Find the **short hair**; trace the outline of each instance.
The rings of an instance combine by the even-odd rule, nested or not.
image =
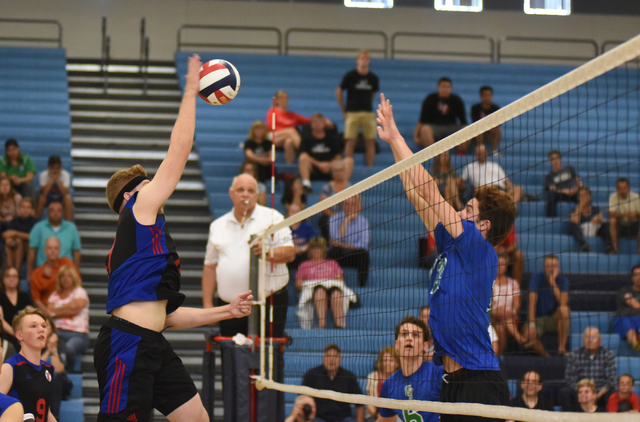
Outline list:
[[[141,165],[135,165],[127,169],[124,169],[114,173],[108,182],[105,193],[107,198],[108,204],[111,209],[119,213],[121,211],[113,209],[115,200],[121,189],[129,182],[136,177],[142,175],[146,176],[148,174]]]
[[[62,166],[62,162],[61,158],[57,155],[51,155],[48,159],[47,165],[48,167],[57,166]]]
[[[557,155],[560,158],[562,158],[562,154],[557,150],[553,150],[548,153],[548,158],[550,159],[553,155]]]
[[[490,220],[491,226],[487,234],[487,240],[494,246],[499,244],[506,238],[514,223],[516,214],[516,208],[511,195],[495,186],[484,186],[476,190],[475,197],[479,203],[479,220]]]
[[[385,347],[381,349],[374,365],[374,369],[380,371],[383,365],[384,355],[388,354],[393,357],[396,362],[397,367],[401,366],[400,365],[399,354],[394,347],[388,346],[390,347]]]
[[[594,381],[590,379],[582,379],[582,380],[578,382],[576,390],[579,392],[579,390],[583,387],[589,387],[595,395],[596,391],[597,393],[596,386],[596,385]]]
[[[307,249],[315,248],[319,248],[326,249],[327,243],[327,241],[323,238],[325,237],[318,236],[311,239],[308,244]]]
[[[527,374],[532,373],[537,374],[539,382],[540,383],[542,383],[542,378],[540,374],[537,370],[533,369],[530,369],[523,374],[521,381],[524,381]]]
[[[341,354],[341,350],[339,346],[337,344],[333,343],[329,344],[325,347],[324,351],[325,355],[328,351],[332,350],[335,350],[339,355]]]
[[[546,261],[548,259],[552,259],[557,260],[559,259],[558,256],[557,256],[553,254],[548,254],[544,256],[544,261]]]
[[[31,315],[39,315],[45,321],[47,320],[46,315],[40,309],[28,306],[23,309],[19,311],[17,315],[15,315],[12,321],[12,328],[14,333],[21,330],[22,321],[26,316]]]
[[[634,265],[631,269],[631,275],[633,275],[633,273],[634,273],[636,269],[640,269],[640,264],[638,264]]]
[[[398,339],[401,327],[406,324],[412,324],[416,326],[423,331],[423,342],[428,342],[431,338],[430,332],[423,320],[411,315],[406,315],[401,321],[395,328],[395,339]]]
[[[359,51],[357,57],[359,57],[361,55],[365,55],[370,58],[370,54],[368,50],[364,49]]]
[[[33,207],[35,207],[33,199],[29,197],[23,197],[20,202],[20,203],[27,202]]]
[[[493,95],[493,90],[491,86],[486,85],[481,87],[480,87],[479,91],[480,95],[482,95],[484,91],[490,91]]]
[[[57,237],[52,235],[52,236],[47,237],[45,240],[45,246],[50,240],[54,240],[59,244],[57,245],[61,246],[61,241]]]
[[[441,77],[438,81],[438,85],[439,85],[444,82],[449,82],[447,83],[452,84],[452,80],[448,77],[444,76],[445,77]]]
[[[254,181],[255,182],[256,192],[258,188],[258,182],[256,178],[254,176],[246,174],[239,174],[232,179],[232,182],[230,188],[232,188],[239,177],[244,175],[247,176],[251,177]]]
[[[81,286],[81,281],[75,267],[68,265],[64,265],[59,268],[56,278],[56,290],[61,293],[62,289],[61,282],[62,275],[66,274],[70,275],[73,281],[73,290]]]
[[[625,177],[621,177],[616,180],[616,186],[620,183],[627,183],[625,184],[630,185],[629,180]]]
[[[625,373],[619,376],[617,380],[617,383],[621,383],[620,382],[623,377],[628,377],[631,381],[632,384],[635,384],[635,380],[633,376],[631,374]]]

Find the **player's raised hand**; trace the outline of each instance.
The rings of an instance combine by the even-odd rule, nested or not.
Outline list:
[[[377,110],[377,121],[378,125],[377,129],[380,139],[388,143],[403,139],[398,130],[393,115],[392,107],[389,100],[385,98],[384,94],[380,93],[380,103]]]
[[[239,318],[247,316],[251,314],[251,310],[253,297],[251,291],[247,291],[238,295],[230,302],[229,307],[229,312],[233,318]]]
[[[195,54],[188,58],[188,66],[187,70],[185,92],[192,91],[196,93],[199,91],[199,70],[202,64],[199,54]]]

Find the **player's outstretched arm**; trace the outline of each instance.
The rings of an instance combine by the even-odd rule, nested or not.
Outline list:
[[[134,209],[134,213],[138,218],[146,216],[155,221],[156,215],[161,206],[171,195],[175,189],[182,175],[192,148],[195,128],[196,100],[198,96],[199,82],[199,69],[201,65],[200,57],[195,53],[188,61],[188,67],[185,88],[178,116],[171,133],[170,144],[166,157],[160,165],[153,180],[140,190]]]
[[[229,304],[224,306],[204,309],[188,308],[182,307],[167,316],[165,322],[165,328],[176,329],[182,329],[214,324],[222,320],[245,317],[251,314],[251,309],[253,297],[250,290],[246,292],[238,295]]]
[[[426,203],[427,217],[425,222],[428,230],[433,231],[440,221],[452,237],[456,238],[463,232],[463,228],[460,216],[450,204],[446,202],[440,193],[436,182],[424,168],[419,164],[404,172],[405,176],[415,188],[415,190]],[[380,138],[391,146],[396,162],[401,161],[413,155],[397,128],[394,118],[390,101],[381,93],[381,101],[377,109],[378,134]]]

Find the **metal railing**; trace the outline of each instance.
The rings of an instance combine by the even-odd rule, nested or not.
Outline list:
[[[599,55],[599,49],[598,45],[594,40],[588,39],[553,38],[528,37],[514,36],[508,36],[498,40],[497,47],[496,61],[500,63],[503,58],[514,59],[547,60],[570,61],[587,61]],[[521,42],[552,43],[550,44],[579,44],[586,45],[593,47],[594,51],[593,55],[587,56],[547,55],[529,54],[505,54],[502,52],[503,44],[508,41]]]
[[[106,97],[108,88],[108,70],[110,59],[110,36],[107,35],[107,16],[103,14],[102,21],[101,31],[102,35],[101,56],[101,71],[103,75],[103,92]]]
[[[282,48],[282,33],[278,28],[274,27],[240,26],[203,25],[182,25],[179,29],[177,35],[177,51],[181,51],[184,48],[223,48],[246,49],[252,49],[275,50],[277,54],[281,54]],[[229,31],[233,30],[252,31],[275,33],[277,41],[276,44],[236,44],[222,43],[200,42],[189,42],[183,40],[185,32],[190,30],[218,30]]]
[[[148,81],[149,50],[150,43],[149,39],[146,35],[146,23],[145,18],[141,18],[140,41],[140,46],[139,71],[142,77],[143,81],[143,95],[147,95]]]
[[[603,42],[602,41],[600,48],[600,54],[604,54],[607,50],[607,47],[614,47],[618,45],[623,43],[625,41],[617,40],[607,40]]]
[[[363,49],[361,46],[357,47],[337,47],[315,46],[292,46],[290,40],[290,34],[295,33],[331,34],[365,35],[368,36],[374,36],[382,38],[383,42],[383,48],[366,48],[371,53],[382,53],[385,59],[388,57],[388,35],[382,31],[350,30],[317,29],[297,28],[290,28],[285,33],[285,39],[284,54],[288,55],[290,51],[294,50],[301,51],[313,51],[336,52],[347,52],[356,53]]]
[[[495,42],[493,38],[482,35],[454,34],[427,33],[407,32],[397,32],[392,35],[391,40],[391,49],[390,56],[393,60],[397,54],[409,54],[416,55],[437,56],[460,57],[487,58],[492,64],[495,60]],[[398,37],[408,37],[435,38],[449,40],[463,40],[486,41],[489,45],[489,52],[463,51],[448,51],[426,50],[420,50],[398,49],[396,43]]]
[[[7,24],[16,24],[39,25],[55,25],[57,28],[57,37],[46,38],[44,37],[23,37],[19,36],[5,37],[0,37],[0,41],[27,43],[56,43],[58,48],[62,48],[62,26],[60,22],[56,20],[25,19],[1,18],[0,20],[0,24],[6,23]]]

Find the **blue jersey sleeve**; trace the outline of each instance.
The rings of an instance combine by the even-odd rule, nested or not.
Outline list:
[[[381,407],[380,409],[379,407],[380,416],[387,418],[388,417],[392,417],[396,414],[393,410]],[[389,383],[385,381],[382,386],[380,396],[382,398],[391,398],[388,390],[389,386]]]

